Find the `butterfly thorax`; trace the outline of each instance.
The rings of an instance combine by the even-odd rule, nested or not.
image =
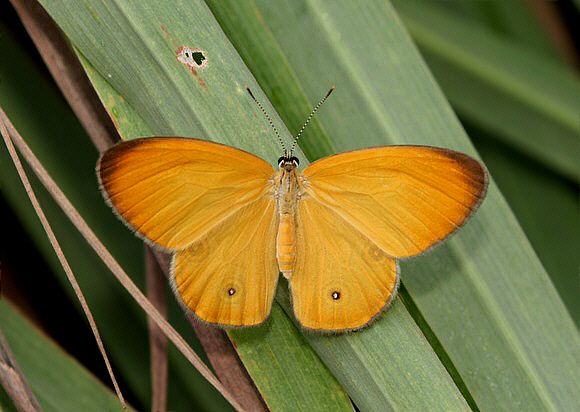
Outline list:
[[[300,198],[302,189],[302,183],[301,178],[296,169],[297,163],[289,159],[283,159],[280,163],[280,168],[275,179],[275,194],[277,201],[277,207],[280,219],[279,220],[277,239],[277,257],[279,269],[286,278],[290,279],[294,267],[296,251],[296,214],[297,204]]]

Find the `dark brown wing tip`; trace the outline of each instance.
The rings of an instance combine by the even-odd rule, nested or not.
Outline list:
[[[472,211],[478,208],[479,205],[485,196],[487,190],[488,180],[488,173],[482,163],[478,160],[470,156],[460,152],[452,151],[448,151],[447,156],[459,165],[471,187],[473,188],[473,193],[474,197],[473,202]]]

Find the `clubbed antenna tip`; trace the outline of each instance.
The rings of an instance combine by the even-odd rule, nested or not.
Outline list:
[[[335,89],[335,86],[332,86],[324,98],[325,99],[327,99],[330,95]]]

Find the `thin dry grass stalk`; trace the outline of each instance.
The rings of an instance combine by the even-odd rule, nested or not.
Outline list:
[[[95,322],[91,312],[78,283],[70,267],[46,217],[32,189],[31,185],[21,164],[10,136],[14,136],[15,129],[9,134],[7,127],[10,128],[11,124],[1,109],[0,111],[0,131],[3,137],[9,153],[36,213],[39,218],[53,248],[81,305],[86,316],[104,361],[118,397],[123,409],[127,410],[127,406],[125,402],[115,377]],[[43,170],[46,178],[50,179],[46,171]]]
[[[0,108],[0,124],[4,125],[2,134],[7,142],[7,146],[13,147],[10,137],[44,186],[71,221],[123,286],[163,332],[176,346],[186,358],[224,397],[236,410],[244,410],[238,402],[213,374],[210,370],[188,345],[185,341],[161,315],[132,281],[90,228],[81,216],[52,179],[22,138],[14,128],[4,112]],[[15,151],[16,161],[19,162]],[[5,135],[4,129],[8,130]]]
[[[19,411],[32,412],[43,411],[29,386],[24,376],[21,372],[3,335],[0,329],[0,383],[12,401],[14,405]]]
[[[258,412],[269,410],[250,376],[241,361],[237,353],[227,335],[224,331],[215,327],[206,325],[196,319],[190,318],[190,322],[211,364],[219,379],[231,392],[245,409]],[[155,249],[152,249],[163,273],[168,278],[170,262],[170,255]]]
[[[168,371],[167,346],[167,338],[151,318],[148,318],[149,336],[150,349],[152,397],[151,408],[152,412],[162,412],[166,410]],[[166,280],[152,251],[149,246],[144,245],[145,251],[145,263],[147,295],[152,304],[153,304],[165,319],[167,315],[167,310],[165,290]]]

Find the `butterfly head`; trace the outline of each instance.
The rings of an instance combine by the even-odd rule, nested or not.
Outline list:
[[[289,172],[297,168],[299,164],[299,160],[296,156],[285,154],[285,155],[279,158],[278,160],[278,164],[280,169],[283,169]]]
[[[284,155],[278,159],[279,168],[289,172],[296,169],[299,165],[299,161],[297,157],[293,156],[293,152],[299,138],[306,127],[318,109],[330,95],[334,89],[333,85],[327,93],[324,98],[321,99],[311,112],[303,126],[302,126],[294,140],[289,152],[286,149],[284,143],[279,134],[270,117],[259,101],[254,96],[250,89],[247,88],[248,93],[258,106],[265,116],[276,135],[281,146],[284,150]]]

